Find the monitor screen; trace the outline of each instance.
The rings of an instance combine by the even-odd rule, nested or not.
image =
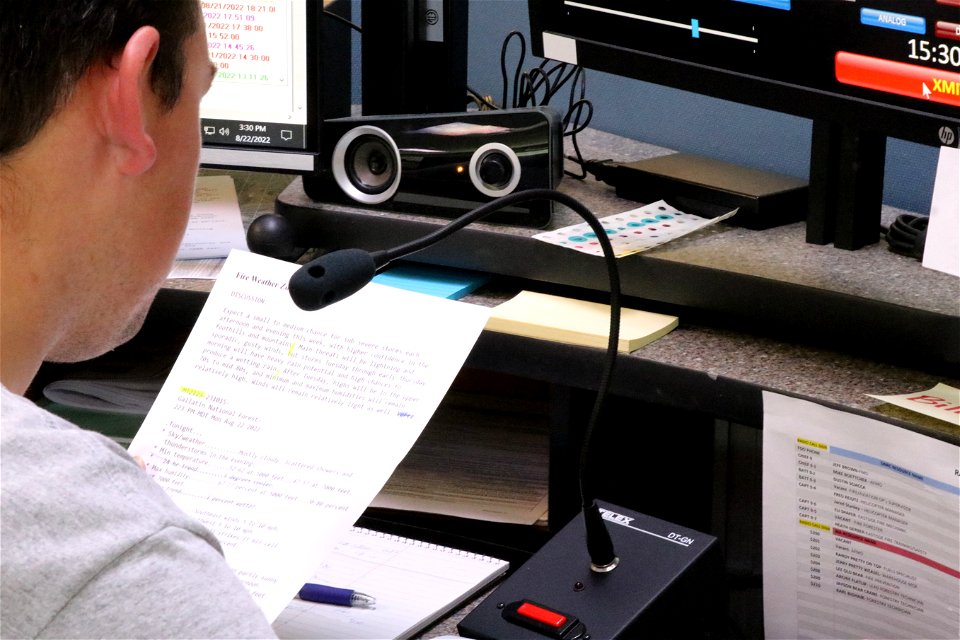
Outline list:
[[[930,146],[957,146],[960,129],[960,0],[873,0],[868,4],[847,0],[660,0],[651,3],[632,0],[528,0],[533,51],[536,55],[628,77],[812,119],[807,241],[854,250],[879,239],[886,139],[891,136]]]
[[[246,0],[239,2],[201,0],[210,56],[218,70],[213,86],[201,103],[202,166],[307,174],[319,171],[321,121],[327,117],[349,115],[349,36],[347,27],[337,24],[327,25],[323,18],[324,4],[319,0]],[[335,76],[338,90],[331,93],[330,81],[324,82],[338,61],[347,61],[346,72]],[[327,4],[342,5],[349,11],[349,0]]]
[[[844,123],[924,144],[956,146],[960,111],[960,0],[872,0],[868,5],[844,0],[660,0],[651,3],[632,0],[529,0],[534,53],[543,56],[660,84],[805,117]]]

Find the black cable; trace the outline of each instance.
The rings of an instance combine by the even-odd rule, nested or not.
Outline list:
[[[526,77],[531,80],[527,84],[527,88],[521,99],[521,103],[514,106],[521,106],[527,103],[548,104],[559,91],[577,72],[581,67],[575,66],[571,67],[568,63],[558,62],[548,69],[546,59],[538,66],[527,73]],[[542,85],[546,85],[543,98],[538,101],[536,95]],[[549,79],[554,76],[558,76],[553,82]],[[537,77],[541,80],[536,81]],[[567,75],[563,76],[565,71]]]
[[[891,250],[897,253],[922,260],[926,239],[929,217],[910,214],[900,214],[888,228],[881,226],[881,230]]]
[[[323,16],[331,18],[344,24],[348,26],[359,33],[362,33],[362,28],[358,25],[343,17],[339,15],[326,10],[323,10]]]
[[[564,124],[565,136],[570,137],[572,146],[574,150],[574,156],[568,158],[582,168],[579,175],[565,169],[565,174],[574,178],[583,180],[587,177],[587,173],[584,160],[578,143],[577,134],[586,129],[593,117],[593,103],[586,99],[585,75],[582,68],[577,66],[571,76],[574,88],[579,84],[580,90],[579,99],[574,100],[574,95],[571,90],[570,100]],[[586,119],[582,119],[584,108],[588,109]]]
[[[518,101],[515,106],[520,107],[545,105],[549,103],[549,99],[552,94],[549,76],[543,71],[542,67],[535,67],[521,77],[521,83]],[[545,86],[543,101],[538,102],[536,98],[536,88],[540,86]],[[536,81],[539,77],[539,83]]]
[[[581,180],[585,180],[588,175],[586,168],[586,164],[583,158],[576,135],[575,133],[570,136],[572,146],[574,150],[574,155],[566,155],[565,158],[580,166],[581,170],[580,174],[576,174],[564,168],[564,174],[573,178]]]
[[[481,95],[480,93],[469,86],[467,86],[468,101],[472,101],[480,110],[496,110],[500,108],[486,96]]]
[[[597,180],[604,182],[612,186],[616,186],[615,178],[620,164],[610,159],[603,160],[594,160],[584,161],[583,165],[585,172],[595,176]]]
[[[502,85],[502,99],[500,107],[504,109],[534,106],[547,106],[568,83],[570,88],[566,109],[562,111],[561,120],[562,136],[571,140],[574,154],[563,156],[581,168],[580,174],[564,169],[564,175],[582,180],[588,176],[585,162],[576,136],[586,129],[592,119],[594,110],[592,102],[586,98],[585,73],[583,67],[562,62],[541,61],[539,65],[523,73],[523,65],[526,58],[526,43],[523,34],[517,31],[511,31],[501,45],[500,62]],[[515,38],[519,41],[520,53],[513,75],[512,94],[507,65],[508,46]],[[473,101],[480,108],[497,108],[473,89],[468,89],[468,99]]]
[[[520,76],[526,53],[526,44],[522,33],[515,31],[511,31],[504,40],[501,47],[500,61],[502,81],[502,95],[501,108],[508,108],[508,104],[515,106],[517,97],[516,95],[517,87],[520,81]],[[521,50],[514,74],[514,97],[513,101],[508,103],[507,95],[508,93],[508,79],[506,65],[506,58],[507,48],[510,42],[514,38],[519,39]]]

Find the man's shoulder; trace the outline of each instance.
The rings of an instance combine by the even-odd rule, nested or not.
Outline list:
[[[45,525],[58,524],[66,528],[89,526],[96,529],[111,529],[112,536],[119,537],[131,526],[130,535],[139,536],[144,532],[170,526],[182,526],[206,534],[201,525],[178,509],[167,495],[118,444],[98,433],[83,429],[4,389],[1,421],[3,432],[0,468],[4,507],[17,510],[28,507],[42,516]],[[4,517],[1,521],[5,536],[9,525],[17,524]]]
[[[30,524],[36,525],[37,545],[54,544],[69,538],[72,531],[102,542],[108,537],[122,542],[122,538],[138,539],[166,526],[184,527],[206,537],[207,532],[201,525],[178,509],[159,485],[139,467],[121,446],[98,433],[83,429],[4,389],[2,416],[3,442],[0,448],[4,513],[0,513],[5,552],[8,541],[31,535]],[[13,517],[17,514],[38,514],[25,521]]]
[[[39,617],[35,622],[42,627],[44,617],[59,609],[106,567],[113,565],[143,541],[166,529],[181,529],[219,551],[219,544],[199,522],[183,513],[151,478],[117,444],[98,434],[84,430],[3,389],[2,404],[2,445],[0,449],[2,508],[0,515],[0,563],[3,579],[0,583],[4,617],[13,610],[8,605],[27,608]]]
[[[143,473],[134,473],[136,465],[121,447],[101,434],[81,428],[35,404],[30,400],[2,388],[0,399],[0,426],[2,430],[2,445],[0,451],[5,496],[7,486],[13,487],[32,481],[42,482],[42,477],[62,478],[71,473],[79,474],[76,479],[89,475],[93,470],[98,470],[86,482],[141,482]],[[84,491],[85,485],[72,482],[57,486],[57,492]]]

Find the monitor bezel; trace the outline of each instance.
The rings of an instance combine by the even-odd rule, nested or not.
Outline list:
[[[322,171],[321,152],[321,138],[324,98],[323,75],[324,45],[324,4],[322,0],[306,0],[306,19],[307,119],[305,135],[305,148],[299,149],[266,147],[203,142],[201,147],[200,166],[206,168],[246,170],[296,174],[314,174]]]
[[[541,58],[545,57],[544,34],[549,33],[576,41],[576,63],[585,68],[779,112],[854,128],[932,146],[958,146],[960,115],[953,117],[887,102],[881,96],[873,100],[780,81],[680,59],[634,48],[628,48],[585,38],[568,25],[569,19],[563,15],[563,0],[528,0],[532,52]],[[941,129],[945,126],[953,130],[953,142],[943,139]]]

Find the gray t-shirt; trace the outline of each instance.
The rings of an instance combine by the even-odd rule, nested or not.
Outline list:
[[[0,444],[0,635],[4,638],[47,637],[253,638],[276,637],[270,625],[226,561],[214,536],[199,522],[183,513],[122,448],[103,436],[78,428],[4,388],[0,394],[2,437]]]

